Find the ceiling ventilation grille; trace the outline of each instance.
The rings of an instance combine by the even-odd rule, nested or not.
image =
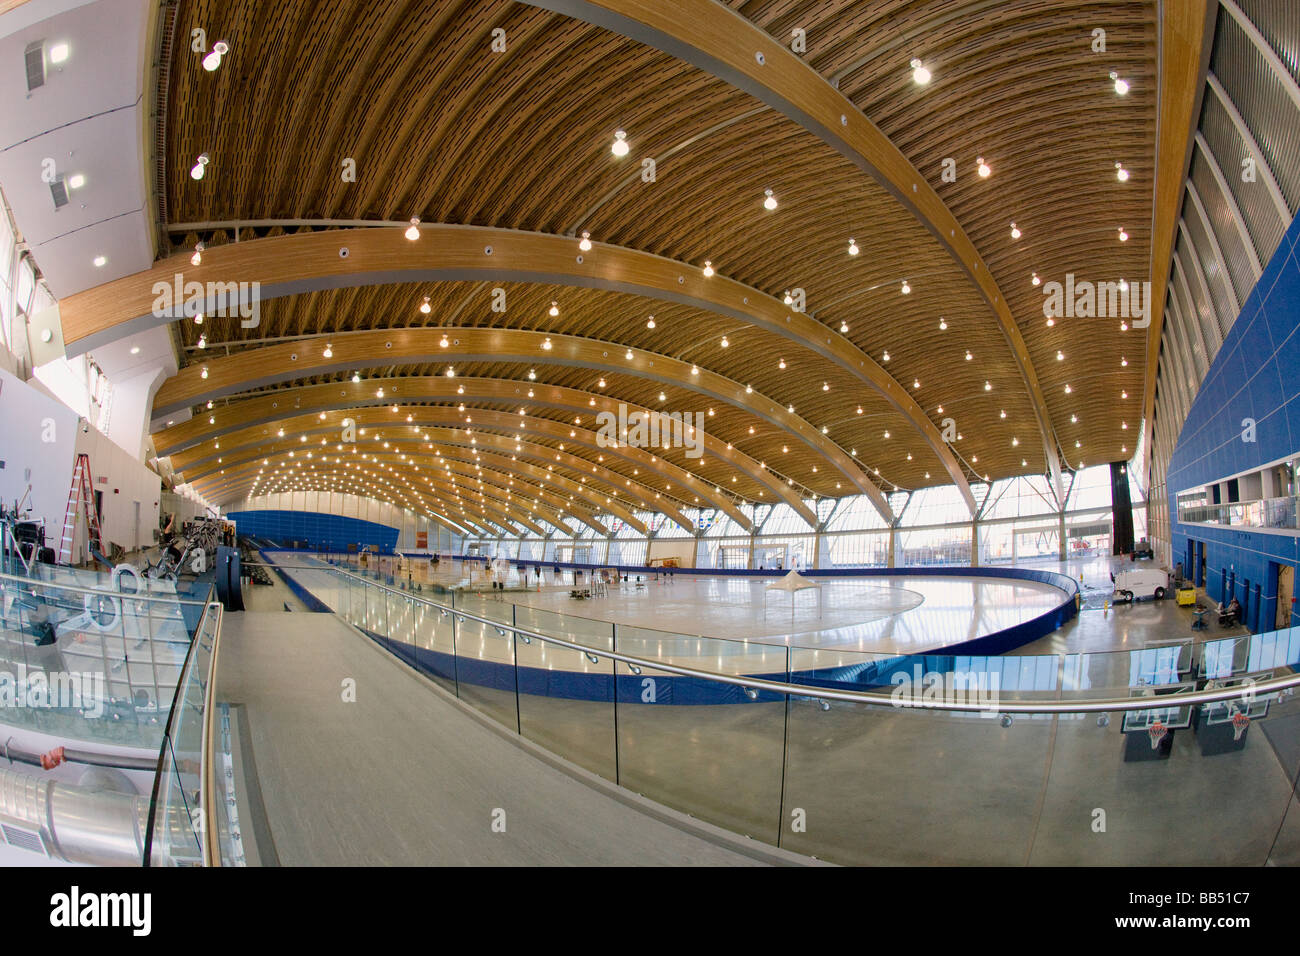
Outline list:
[[[50,185],[54,206],[56,210],[68,204],[68,195],[64,177],[63,175],[59,175]]]
[[[27,87],[29,92],[34,90],[44,85],[45,79],[44,40],[30,43],[25,51],[25,56]]]
[[[8,845],[21,849],[47,856],[49,856],[39,832],[3,823],[0,828]]]

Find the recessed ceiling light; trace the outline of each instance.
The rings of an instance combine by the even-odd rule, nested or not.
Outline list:
[[[229,50],[228,44],[224,41],[219,41],[213,45],[212,51],[205,56],[202,62],[204,70],[209,72],[213,72],[219,68],[222,58]]]

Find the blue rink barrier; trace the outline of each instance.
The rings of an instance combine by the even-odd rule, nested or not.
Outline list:
[[[1033,619],[992,634],[918,654],[889,656],[842,666],[746,675],[761,679],[807,685],[812,699],[818,687],[859,691],[886,690],[904,682],[916,687],[926,675],[954,673],[996,675],[1000,691],[1055,689],[1057,656],[1000,656],[1057,629],[1078,613],[1078,583],[1064,574],[1034,569],[944,568],[928,567],[893,569],[843,569],[808,573],[810,577],[883,577],[912,576],[983,577],[1035,581],[1061,588],[1065,598],[1059,606]],[[459,656],[407,644],[358,626],[359,630],[384,649],[427,676],[510,692],[575,700],[612,701],[616,689],[619,702],[645,703],[648,691],[655,703],[671,705],[720,705],[779,701],[782,695],[757,690],[752,698],[743,688],[702,679],[669,674],[651,675],[595,673],[523,666]],[[285,572],[280,573],[292,590],[313,610],[333,611]],[[615,566],[528,561],[526,565],[589,570]],[[621,573],[655,573],[654,568],[619,568]],[[702,569],[694,573],[721,573]],[[590,652],[602,658],[599,648]]]

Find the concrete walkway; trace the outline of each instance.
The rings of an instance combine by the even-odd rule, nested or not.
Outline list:
[[[372,865],[757,865],[757,861],[661,822],[599,792],[535,758],[460,711],[413,674],[331,614],[244,612],[224,616],[217,698],[244,706],[275,852],[283,865],[359,866]],[[355,680],[355,702],[344,701],[344,683]],[[503,811],[506,832],[493,830]]]

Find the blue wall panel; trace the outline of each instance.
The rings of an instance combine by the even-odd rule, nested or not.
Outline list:
[[[1189,575],[1195,576],[1195,561],[1189,565],[1189,541],[1195,558],[1201,544],[1205,550],[1205,586],[1211,598],[1227,601],[1234,595],[1245,605],[1246,623],[1255,631],[1273,629],[1276,609],[1278,567],[1283,564],[1300,565],[1300,536],[1178,523],[1176,494],[1300,453],[1300,256],[1300,218],[1295,219],[1226,338],[1199,391],[1183,427],[1167,473],[1173,562],[1182,562]],[[1254,419],[1256,442],[1243,441],[1243,419]]]
[[[315,550],[331,550],[346,552],[350,545],[369,546],[385,553],[393,553],[399,534],[398,529],[382,524],[349,517],[324,513],[281,510],[261,510],[230,513],[227,517],[235,523],[239,534],[270,540],[279,546],[289,542],[302,542],[305,547]]]

